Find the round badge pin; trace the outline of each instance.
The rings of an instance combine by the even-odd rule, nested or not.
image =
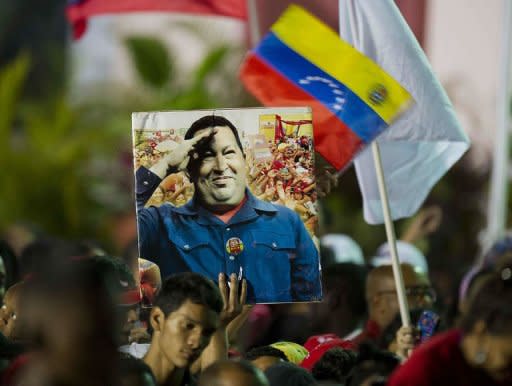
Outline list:
[[[231,237],[233,238],[228,239],[226,243],[226,250],[229,254],[234,255],[238,255],[243,251],[244,247],[244,245],[241,239],[236,237]]]

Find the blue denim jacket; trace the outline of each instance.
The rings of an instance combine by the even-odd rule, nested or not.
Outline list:
[[[246,278],[248,285],[247,303],[265,303],[321,300],[321,292],[319,254],[300,217],[293,211],[286,207],[269,203],[258,199],[246,190],[247,200],[237,213],[226,223],[204,208],[196,204],[194,198],[180,208],[167,204],[158,207],[144,208],[144,204],[149,198],[160,182],[160,178],[144,167],[140,167],[136,174],[137,219],[138,224],[140,256],[156,263],[160,268],[163,277],[179,272],[192,271],[200,273],[216,281],[220,272],[230,275],[234,273],[240,278]],[[226,247],[228,240],[237,237],[243,244],[243,250],[238,253],[230,253]]]

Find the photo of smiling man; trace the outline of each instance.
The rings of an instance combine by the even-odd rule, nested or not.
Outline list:
[[[209,114],[196,119],[186,130],[182,138],[174,138],[160,142],[154,147],[159,153],[150,166],[137,165],[136,174],[136,194],[139,247],[140,256],[153,261],[159,266],[163,277],[179,272],[192,271],[202,274],[214,280],[222,273],[247,279],[247,303],[268,303],[317,301],[321,299],[319,253],[300,216],[289,207],[260,199],[254,195],[248,185],[250,170],[237,127],[225,117],[217,114]],[[147,205],[148,201],[165,179],[182,172],[193,190],[191,197],[180,206],[167,202],[160,205]],[[181,186],[173,188],[180,192]]]

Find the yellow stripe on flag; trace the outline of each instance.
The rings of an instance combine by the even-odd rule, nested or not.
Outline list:
[[[343,40],[332,30],[311,14],[299,6],[291,5],[271,28],[274,33],[281,41],[303,57],[348,87],[376,112],[388,125],[397,114],[405,109],[412,101],[411,95],[396,81],[369,58],[362,54]],[[381,103],[375,102],[375,93],[379,89],[381,96],[383,91],[385,96]]]

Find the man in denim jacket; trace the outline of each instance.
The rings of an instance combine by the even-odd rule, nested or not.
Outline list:
[[[182,142],[149,169],[140,166],[136,174],[136,193],[140,256],[158,263],[164,278],[171,273],[191,271],[200,273],[215,280],[220,272],[246,279],[248,284],[247,303],[264,303],[321,300],[320,269],[318,252],[301,219],[295,212],[285,207],[260,200],[253,196],[246,185],[246,169],[245,158],[237,130],[231,122],[220,116],[203,116],[191,125]],[[186,170],[195,188],[194,197],[182,207],[176,207],[168,203],[161,206],[144,208],[146,202],[166,175],[179,170]]]

